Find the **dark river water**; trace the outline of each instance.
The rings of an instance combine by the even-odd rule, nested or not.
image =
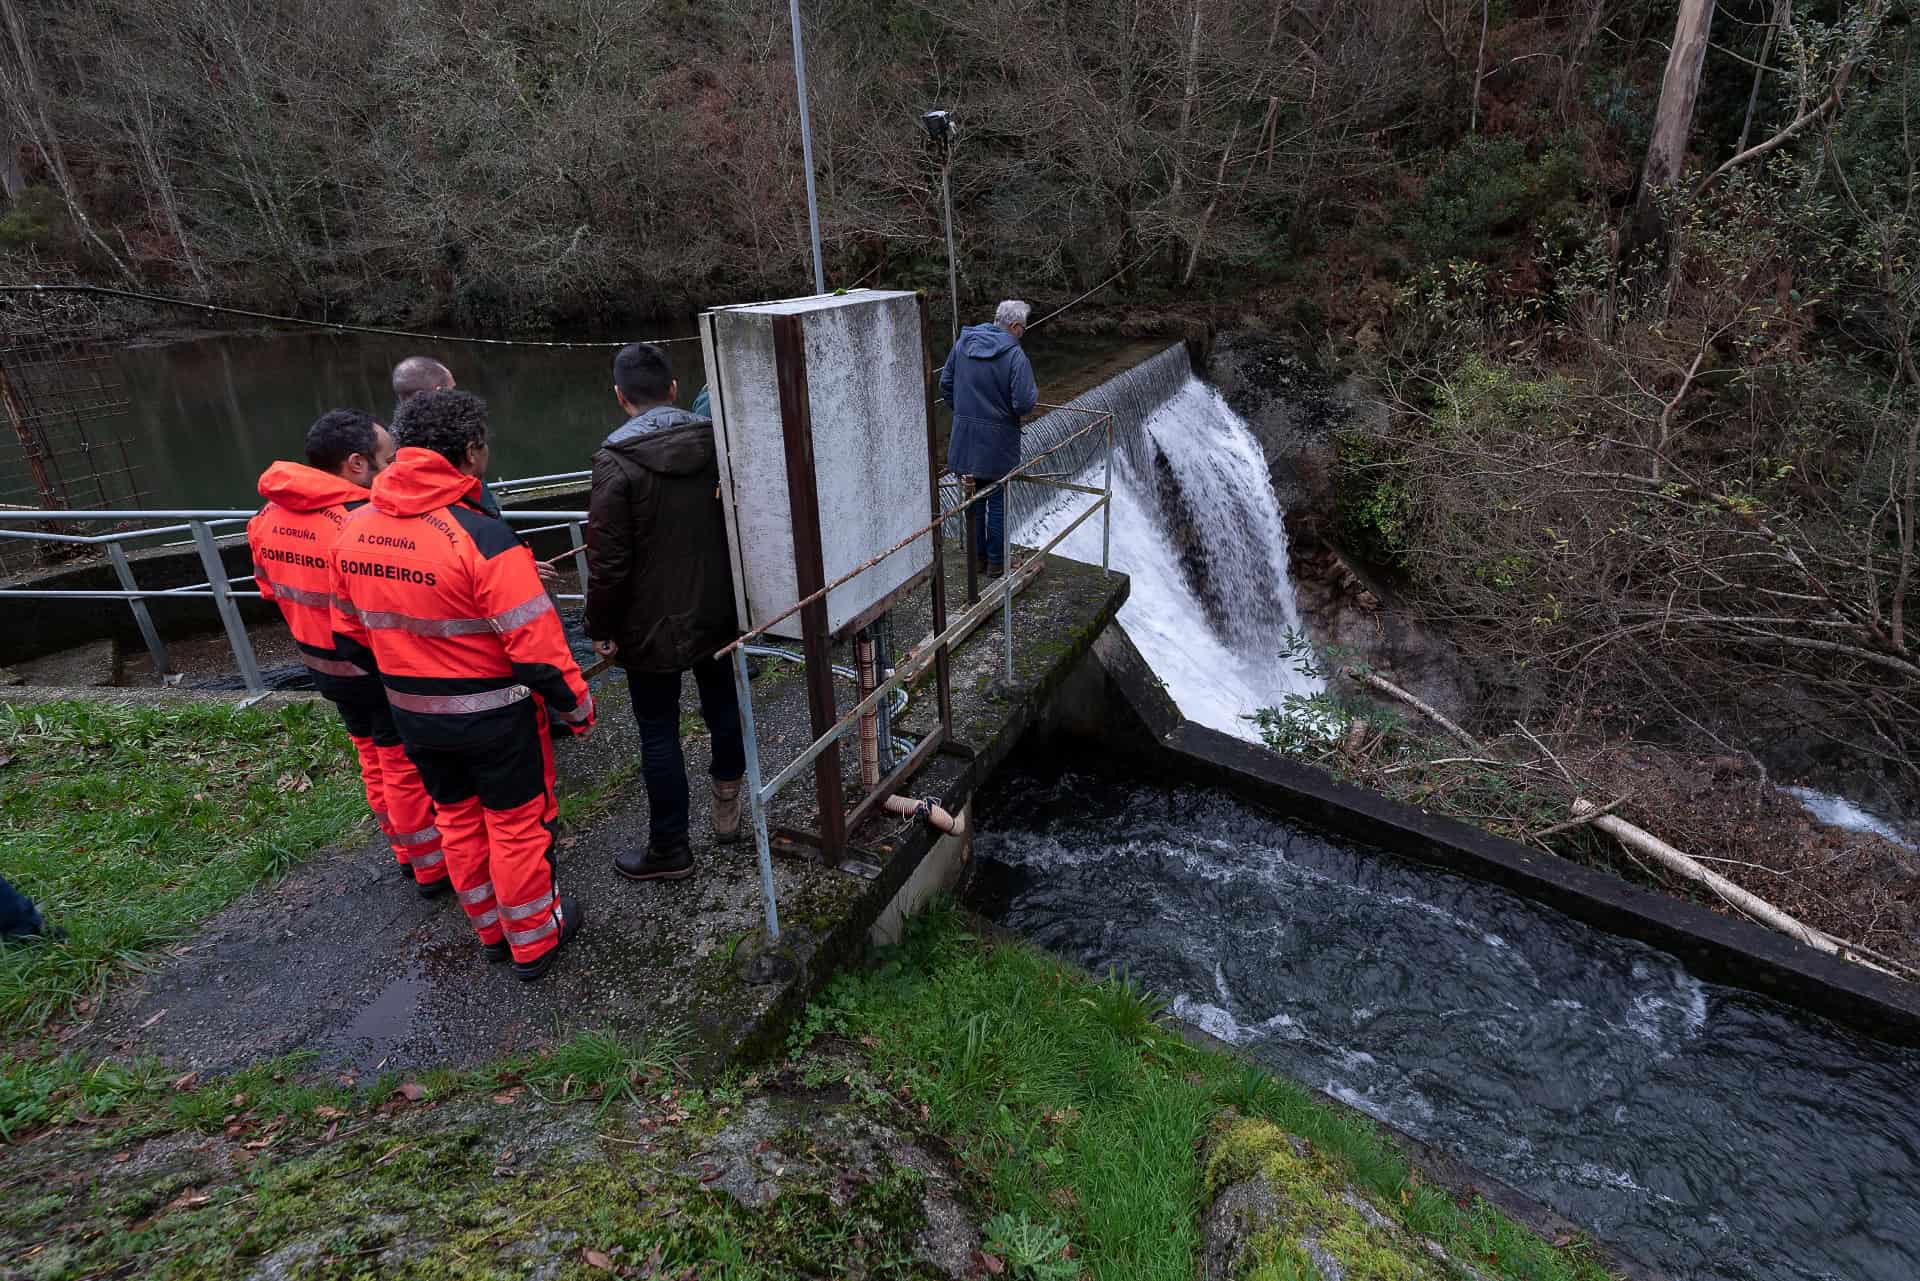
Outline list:
[[[1125,784],[1077,773],[1055,778],[1023,772],[998,789],[979,837],[975,898],[997,920],[1092,971],[1124,970],[1171,1001],[1175,1012],[1283,1072],[1439,1146],[1530,1194],[1679,1281],[1915,1281],[1920,1262],[1920,1052],[1872,1042],[1745,991],[1703,983],[1667,954],[1599,932],[1502,890],[1282,823],[1205,791]]]
[[[131,408],[111,429],[130,438],[129,453],[148,506],[252,507],[256,476],[275,458],[299,458],[304,430],[321,412],[338,407],[361,408],[387,423],[394,407],[389,381],[392,366],[405,355],[431,355],[452,369],[460,386],[487,399],[494,432],[492,477],[516,477],[586,469],[600,440],[624,419],[611,393],[611,357],[618,343],[595,349],[475,346],[363,335],[304,333],[215,337],[123,349],[113,358]],[[1117,344],[1080,338],[1036,336],[1027,344],[1044,392],[1047,378],[1079,367]],[[666,347],[679,379],[681,405],[689,404],[705,379],[699,342],[686,340]],[[649,326],[644,336],[690,337],[695,331],[691,323]]]

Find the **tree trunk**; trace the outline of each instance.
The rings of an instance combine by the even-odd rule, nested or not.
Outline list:
[[[1683,170],[1714,11],[1714,0],[1681,0],[1679,11],[1633,215],[1622,248],[1631,257],[1664,241],[1666,227],[1656,199],[1657,192],[1673,184]]]
[[[1198,89],[1198,67],[1201,44],[1201,0],[1193,0],[1188,48],[1184,60],[1184,87],[1175,146],[1171,179],[1171,194],[1177,197],[1182,190],[1187,146]]]
[[[14,134],[13,129],[4,121],[0,121],[0,192],[9,204],[18,199],[25,188],[25,179],[19,160],[22,143]]]

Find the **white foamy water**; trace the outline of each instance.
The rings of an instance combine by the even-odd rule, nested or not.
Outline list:
[[[1876,834],[1909,849],[1916,848],[1914,844],[1888,822],[1866,811],[1844,797],[1804,787],[1791,787],[1783,789],[1798,799],[1806,810],[1822,825]]]
[[[1195,722],[1250,739],[1259,737],[1248,718],[1262,708],[1277,707],[1287,693],[1312,694],[1321,686],[1279,655],[1288,629],[1303,631],[1290,581],[1283,516],[1272,489],[1263,452],[1246,425],[1211,388],[1191,376],[1142,425],[1140,449],[1115,450],[1110,564],[1131,577],[1131,594],[1118,619],[1184,715]],[[1182,505],[1191,535],[1190,555],[1203,557],[1214,609],[1197,597],[1168,525],[1169,503]],[[1090,500],[1078,498],[1034,515],[1017,533],[1018,542],[1037,546],[1070,521]],[[1096,565],[1101,559],[1101,519],[1096,514],[1066,539],[1057,552]],[[1081,475],[1082,483],[1099,484],[1098,463]],[[1155,450],[1167,461],[1164,475],[1153,465]]]

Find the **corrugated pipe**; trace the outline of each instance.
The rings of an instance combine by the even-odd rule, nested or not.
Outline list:
[[[862,716],[859,725],[861,773],[863,785],[870,789],[878,784],[880,777],[878,739],[878,713],[876,709]],[[875,671],[875,645],[870,635],[863,631],[856,641],[856,650],[858,670],[857,691],[863,702],[877,686]]]
[[[801,652],[783,647],[764,644],[748,644],[742,647],[748,655],[766,658],[775,658],[803,665],[806,658]],[[896,688],[890,700],[891,715],[896,718],[904,712],[911,698],[905,688]],[[911,751],[918,741],[897,731],[893,735],[893,741],[900,750]],[[839,676],[859,684],[859,674],[852,668],[836,665],[832,669]]]

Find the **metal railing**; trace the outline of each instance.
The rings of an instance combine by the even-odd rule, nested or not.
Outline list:
[[[1092,421],[1021,464],[1015,471],[946,508],[902,540],[747,632],[715,657],[731,658],[744,735],[748,790],[769,940],[779,939],[779,917],[772,872],[768,808],[784,788],[877,709],[892,708],[892,697],[999,611],[1005,680],[1013,682],[1015,639],[1013,597],[1036,577],[1042,560],[1096,512],[1103,514],[1101,569],[1110,573],[1113,414],[1098,410],[1050,406],[1086,416]],[[1005,502],[999,579],[936,633],[922,638],[859,702],[768,781],[762,777],[747,659],[750,651],[766,652],[762,640],[769,630],[958,518],[970,526],[969,511],[999,491],[1010,495],[1015,482],[1091,496],[1094,500],[1016,566],[1013,557],[1013,503]],[[168,669],[167,650],[146,604],[156,599],[213,599],[238,671],[251,696],[267,692],[237,600],[262,598],[250,575],[228,576],[220,545],[245,538],[244,525],[255,511],[208,509],[92,511],[0,509],[0,540],[40,541],[103,548],[120,584],[120,590],[0,587],[0,599],[125,601],[152,657],[156,675]],[[178,587],[141,589],[134,576],[127,546],[168,538],[157,549],[194,547],[207,579]],[[566,529],[580,582],[580,593],[554,595],[559,602],[582,602],[588,585],[588,561],[582,527],[588,514],[580,511],[503,511],[502,517],[528,534]],[[1072,471],[1035,471],[1045,460],[1096,432],[1102,434],[1102,481],[1097,487],[1062,478]],[[23,524],[125,523],[158,520],[166,524],[87,535],[13,528]],[[584,471],[493,483],[496,495],[589,478]],[[889,777],[904,778],[937,740],[929,736]]]
[[[714,657],[731,660],[744,737],[747,793],[754,829],[768,939],[777,941],[780,931],[772,867],[768,810],[781,791],[816,760],[950,649],[972,634],[996,608],[1001,612],[1004,679],[1014,681],[1014,635],[1013,596],[1037,575],[1042,559],[1096,512],[1103,514],[1101,569],[1109,574],[1113,417],[1108,411],[1072,410],[1090,416],[1093,421],[953,507],[944,509],[910,535],[750,630]],[[1015,481],[1094,496],[1092,501],[1016,567],[1013,560],[1011,503],[1006,504],[1001,552],[1002,576],[943,629],[921,639],[873,689],[770,779],[763,782],[746,651],[770,630],[924,538],[931,538],[946,520],[962,516],[998,491],[1010,492]],[[1059,450],[1104,427],[1103,478],[1098,488],[1031,471]],[[893,773],[896,778],[911,771],[919,750]],[[920,744],[923,750],[935,743],[931,737]]]
[[[166,647],[146,602],[173,599],[213,599],[238,673],[251,696],[265,695],[266,687],[237,600],[262,598],[262,592],[247,588],[254,575],[229,576],[221,552],[221,545],[245,539],[244,526],[255,511],[214,509],[69,511],[0,508],[0,540],[67,544],[103,550],[113,568],[120,589],[20,587],[0,587],[0,600],[126,601],[158,676],[170,666]],[[194,548],[206,579],[177,587],[141,589],[127,551],[135,544],[148,551]],[[580,594],[555,594],[563,602],[582,602],[587,585],[587,561],[582,526],[588,514],[577,511],[506,511],[502,517],[515,525],[528,525],[527,534],[566,529],[579,576]],[[125,523],[159,520],[168,523],[87,535],[6,527],[17,524]],[[154,545],[147,540],[170,539]]]

